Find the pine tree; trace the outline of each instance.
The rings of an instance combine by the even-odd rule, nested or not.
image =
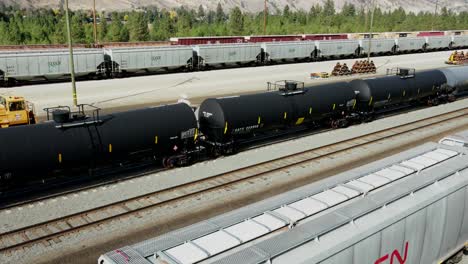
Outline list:
[[[289,18],[290,14],[291,16],[290,9],[289,5],[285,5],[284,9],[283,10],[283,15],[285,18]]]
[[[219,23],[223,22],[225,19],[225,14],[221,5],[221,3],[218,3],[216,10],[216,13],[215,20],[218,24]]]
[[[242,13],[239,7],[234,7],[236,8],[233,8],[229,16],[229,26],[233,35],[240,35],[243,33],[244,27],[244,21]]]
[[[8,33],[9,35],[8,28],[8,24],[5,22],[0,20],[0,44],[3,45],[9,44],[8,41]]]
[[[108,28],[106,15],[103,13],[102,13],[99,18],[100,18],[98,27],[97,31],[98,35],[98,40],[99,42],[103,42],[107,41],[107,37],[106,37],[108,32]]]
[[[334,1],[332,0],[326,0],[326,1],[323,8],[323,12],[324,16],[333,16],[335,13]]]
[[[205,11],[202,5],[201,4],[198,8],[198,10],[197,15],[200,20],[204,20],[205,16]]]
[[[20,45],[18,44],[23,44],[23,34],[20,28],[19,23],[20,19],[17,17],[11,18],[8,24],[8,34],[7,41],[9,44]]]
[[[71,19],[71,34],[73,43],[83,43],[87,42],[85,40],[86,36],[84,27],[82,19],[80,15],[76,14],[74,14]]]
[[[129,31],[126,25],[123,25],[120,31],[120,35],[119,36],[118,41],[124,42],[128,42],[130,39],[129,35],[130,37]]]
[[[117,42],[121,41],[120,36],[121,38],[121,30],[123,27],[123,25],[119,16],[117,13],[113,13],[111,17],[111,21],[112,21],[109,27],[108,26],[108,30],[106,38],[109,41],[113,42]]]
[[[141,12],[136,12],[134,11],[129,14],[128,19],[128,24],[129,40],[132,41],[144,41],[148,39],[148,26],[147,22],[144,17],[144,14]]]

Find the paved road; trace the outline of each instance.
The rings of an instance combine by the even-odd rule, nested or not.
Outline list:
[[[181,98],[187,98],[193,101],[198,101],[202,98],[209,96],[217,96],[265,90],[267,81],[286,80],[296,80],[308,83],[318,83],[323,81],[310,80],[309,76],[311,72],[330,71],[337,61],[325,61],[323,62],[291,64],[262,67],[252,67],[185,73],[165,74],[130,78],[80,82],[77,84],[79,103],[94,104],[102,108],[115,109],[124,109],[132,106],[153,105],[176,101]],[[29,100],[36,104],[36,110],[51,106],[72,104],[70,83],[65,83],[35,85],[0,89],[0,93],[23,95]],[[409,67],[420,69],[447,67],[444,63],[451,51],[442,52],[378,57],[372,59],[378,67],[378,74],[385,74],[387,68],[398,67]],[[325,82],[343,80],[343,78],[331,78]],[[344,60],[351,66],[354,60]]]

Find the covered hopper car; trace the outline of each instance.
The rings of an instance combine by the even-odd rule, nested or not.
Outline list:
[[[49,81],[66,79],[70,79],[70,69],[69,54],[67,50],[44,50],[42,51],[0,52],[0,85],[13,85],[20,81],[27,81],[44,80]],[[77,49],[74,53],[74,63],[75,73],[77,77],[102,77],[106,70],[104,55],[101,49]]]
[[[177,38],[182,44],[166,46],[139,46],[123,48],[108,46],[102,49],[75,49],[75,68],[77,76],[83,78],[105,78],[126,76],[130,75],[174,71],[196,71],[211,68],[221,68],[248,65],[267,65],[273,63],[305,61],[312,61],[345,57],[361,57],[366,55],[370,49],[371,55],[386,55],[454,49],[460,49],[468,47],[468,35],[454,35],[357,39],[348,39],[345,34],[319,34],[317,35],[257,36],[245,37],[211,37]],[[69,78],[68,59],[68,50],[41,50],[15,52],[7,51],[0,51],[0,86],[12,86],[19,82],[44,81],[55,81]]]

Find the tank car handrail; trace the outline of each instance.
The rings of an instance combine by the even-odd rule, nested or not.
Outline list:
[[[404,79],[409,78],[413,78],[416,76],[416,72],[415,68],[403,68],[397,67],[395,68],[387,69],[386,75],[389,76],[400,76],[400,78]]]
[[[267,82],[267,91],[287,91],[285,92],[292,91],[298,91],[304,90],[305,85],[304,82],[300,81],[292,80],[278,80],[280,81],[271,82]],[[293,87],[290,86],[292,85]]]
[[[77,122],[72,123],[65,125],[62,123],[56,126],[56,128],[61,128],[81,126],[96,124],[104,122],[100,119],[100,113],[101,108],[88,104],[77,104],[77,111],[71,111],[71,106],[64,106],[60,105],[55,107],[50,107],[42,109],[47,112],[47,119],[49,122],[51,116],[55,110],[66,109],[71,117],[70,122],[82,120],[89,118],[93,119],[90,121],[86,121],[77,123]],[[92,116],[86,115],[85,107],[92,108]]]

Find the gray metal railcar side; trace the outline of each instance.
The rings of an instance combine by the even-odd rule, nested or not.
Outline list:
[[[424,48],[426,43],[426,39],[423,37],[407,37],[403,38],[398,38],[394,41],[396,41],[397,49],[398,52],[405,52],[422,51]]]
[[[32,80],[40,78],[50,80],[63,78],[69,76],[70,72],[69,65],[69,54],[68,50],[49,51],[45,50],[43,51],[32,51],[10,52],[4,52],[0,53],[0,71],[4,80],[10,79],[21,80]],[[104,72],[104,55],[102,49],[79,49],[74,51],[74,60],[75,74],[79,77]]]
[[[117,48],[105,50],[106,58],[110,63],[112,72],[116,73],[127,72],[132,73],[145,71],[148,72],[162,70],[168,70],[188,67],[191,67],[193,60],[193,51],[191,47],[177,46],[171,46],[169,47],[158,47],[136,48]]]
[[[410,243],[408,258],[422,257],[434,261],[454,252],[462,247],[468,237],[468,213],[464,204],[468,203],[468,158],[466,149],[429,143],[384,159],[320,181],[167,234],[162,236],[109,252],[99,258],[98,264],[142,263],[168,263],[172,264],[189,263],[257,264],[274,263],[375,263],[363,260],[368,257],[366,244],[378,242],[379,252],[369,251],[369,256],[378,258],[389,250],[404,252],[406,241]],[[421,235],[401,240],[402,234],[392,230],[402,225],[402,221],[415,222],[428,230],[423,237],[425,255],[417,254],[417,243],[421,243]],[[356,245],[356,257],[342,256],[334,257]],[[422,216],[410,220],[413,211],[427,210]],[[439,224],[429,218],[427,225],[422,221],[431,216],[444,220]],[[412,262],[405,263],[431,263],[426,261]],[[438,204],[433,208],[427,209],[434,203]],[[358,243],[372,237],[364,244]],[[408,234],[419,234],[410,230]],[[375,244],[368,247],[374,250]]]
[[[317,51],[317,57],[328,57],[349,56],[358,55],[359,51],[359,40],[344,40],[336,41],[316,41],[315,43]]]
[[[458,36],[453,36],[452,47],[455,48],[463,48],[468,47],[468,35],[456,35]]]
[[[376,39],[373,38],[370,44],[371,46],[371,54],[389,54],[394,52],[395,44],[395,39],[380,39],[376,38]],[[360,45],[361,49],[360,54],[367,54],[369,49],[369,45],[370,39],[362,39],[364,40],[360,40]]]
[[[468,156],[448,163],[433,170],[429,174],[424,172],[394,186],[363,198],[359,203],[350,204],[322,217],[298,227],[294,233],[307,234],[301,237],[308,242],[298,241],[298,238],[286,240],[286,235],[282,235],[272,239],[291,249],[272,259],[271,264],[290,263],[350,264],[373,263],[418,263],[423,264],[438,263],[463,248],[468,239],[468,210],[465,205],[468,201]],[[262,249],[267,248],[271,250],[273,241],[266,240],[254,246]],[[326,227],[333,229],[328,233]],[[262,263],[252,261],[243,263]],[[230,263],[221,261],[217,263]],[[322,223],[326,225],[318,226]]]
[[[263,51],[265,54],[265,59],[267,62],[276,61],[288,61],[305,59],[314,57],[315,43],[312,41],[294,41],[292,42],[267,42],[262,44]]]
[[[429,50],[438,50],[449,49],[452,41],[452,37],[450,36],[435,36],[431,37],[427,37],[426,40],[426,49]]]
[[[258,44],[231,44],[227,45],[223,44],[224,45],[200,45],[193,48],[196,52],[198,57],[198,66],[202,68],[205,66],[232,65],[237,65],[260,62],[261,52],[261,46]]]

